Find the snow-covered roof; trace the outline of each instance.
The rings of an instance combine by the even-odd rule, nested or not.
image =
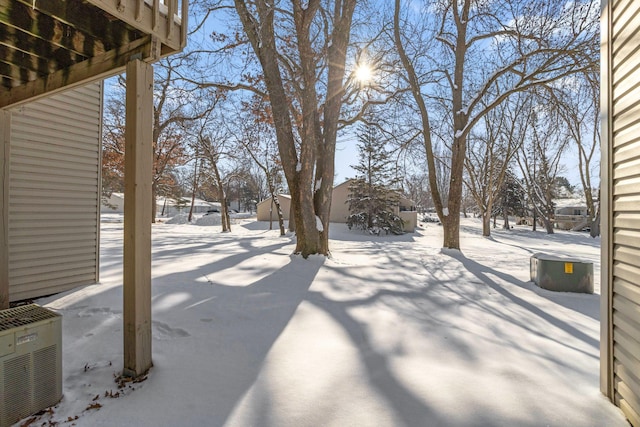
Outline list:
[[[563,198],[561,199],[554,199],[553,201],[555,205],[556,209],[562,208],[575,207],[586,208],[586,203],[584,199],[578,198]]]
[[[212,202],[206,201],[195,197],[194,202],[194,206],[200,206],[219,207],[221,206],[219,202]],[[176,200],[171,198],[166,198],[167,206],[176,206]],[[165,197],[157,197],[156,201],[158,205],[163,205],[165,202]],[[181,200],[185,201],[186,205],[190,205],[192,200],[188,197],[186,197]]]

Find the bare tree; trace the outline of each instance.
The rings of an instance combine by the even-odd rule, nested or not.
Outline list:
[[[210,85],[220,88],[249,90],[268,100],[283,168],[290,192],[297,240],[295,252],[306,257],[311,254],[328,254],[329,217],[335,169],[335,148],[341,110],[345,93],[345,76],[346,58],[356,0],[336,0],[324,2],[320,0],[291,0],[289,4],[270,0],[233,0],[233,6],[243,31],[234,38],[220,36],[226,47],[242,45],[246,57],[249,52],[253,52],[260,73],[250,66],[244,67],[238,82],[213,82],[206,78],[196,82],[201,88]],[[219,2],[215,2],[210,11],[218,7]],[[246,41],[250,47],[250,51],[243,45]]]
[[[186,148],[186,141],[184,131],[185,125],[201,117],[203,111],[195,111],[191,107],[196,101],[197,94],[184,87],[179,86],[175,76],[178,68],[192,64],[182,55],[177,55],[160,60],[155,66],[154,90],[153,131],[152,135],[153,143],[152,219],[154,223],[157,211],[156,200],[159,194],[168,196],[176,182],[171,175],[173,169],[184,164],[189,158]],[[118,134],[124,134],[124,97],[125,79],[120,75],[115,82],[107,101],[109,118],[104,123],[109,123],[107,136],[109,140],[118,141]],[[110,144],[116,149],[116,144]]]
[[[597,56],[599,37],[598,5],[594,2],[564,2],[504,0],[493,1],[467,0],[455,1],[435,0],[425,4],[421,15],[412,10],[410,16],[400,0],[394,0],[394,41],[422,124],[421,128],[426,154],[431,189],[436,210],[443,224],[443,247],[460,249],[459,228],[465,158],[467,154],[467,141],[472,129],[490,112],[515,93],[551,83],[587,69]],[[436,160],[434,152],[432,120],[429,104],[434,97],[439,97],[447,106],[451,127],[448,135],[450,151],[448,197],[443,197],[437,184]]]
[[[233,159],[232,136],[225,122],[225,112],[219,106],[220,97],[213,93],[206,97],[207,102],[194,104],[194,111],[198,111],[197,117],[190,122],[189,126],[185,126],[184,133],[189,136],[191,148],[194,154],[195,168],[200,164],[200,174],[194,172],[194,182],[198,180],[203,182],[197,185],[201,189],[207,185],[213,188],[214,198],[220,202],[221,207],[220,211],[222,228],[222,232],[231,232],[231,226],[227,198],[225,190],[226,186],[225,178],[229,178],[233,174],[224,172],[223,167],[224,162]],[[194,183],[194,194],[196,185]]]
[[[200,147],[196,146],[195,154],[193,159],[194,167],[192,178],[191,187],[191,202],[188,217],[188,221],[191,222],[193,218],[195,201],[196,195],[197,194],[204,164],[203,160],[199,154],[199,148]]]
[[[534,212],[534,231],[537,217],[541,219],[548,234],[553,234],[556,188],[557,178],[562,169],[561,159],[567,148],[569,140],[567,133],[561,125],[561,121],[556,106],[541,102],[539,106],[534,108],[531,113],[532,117],[530,132],[523,147],[518,153],[516,157],[523,179],[531,207]]]
[[[558,105],[558,111],[569,133],[570,139],[578,154],[578,170],[587,207],[587,224],[590,228],[592,237],[599,236],[599,204],[596,199],[598,191],[593,184],[593,180],[599,176],[599,163],[597,155],[600,147],[600,120],[599,101],[600,95],[598,70],[594,69],[577,75],[564,85],[559,85],[554,89],[558,96],[555,100]]]
[[[275,207],[280,233],[283,237],[285,233],[284,219],[279,197],[278,196],[282,189],[282,181],[281,177],[282,167],[277,152],[277,146],[272,126],[266,121],[254,115],[249,116],[244,119],[239,141],[240,145],[255,163],[264,175],[271,203],[270,212],[270,229],[272,229],[272,214]]]
[[[403,186],[409,198],[416,203],[416,207],[419,212],[423,212],[428,208],[432,208],[431,196],[428,187],[428,177],[423,173],[410,173],[405,175]]]
[[[208,174],[216,191],[216,197],[221,206],[220,212],[223,232],[231,232],[231,226],[227,199],[221,166],[222,160],[225,156],[229,156],[228,152],[230,136],[224,126],[211,126],[210,120],[204,120],[199,128],[197,138],[197,143],[202,156],[205,160],[205,165]]]
[[[125,126],[122,105],[115,97],[106,98],[103,123],[102,152],[101,166],[102,170],[101,178],[102,186],[102,197],[105,202],[113,192],[124,192],[124,149],[125,145],[124,136],[124,130]]]
[[[469,190],[475,201],[482,219],[483,226],[482,230],[483,236],[490,236],[491,228],[491,219],[495,202],[501,191],[511,163],[515,154],[521,149],[530,120],[530,98],[527,94],[521,93],[515,95],[484,116],[479,127],[472,131],[468,140],[468,153],[465,161],[466,177],[465,181]]]

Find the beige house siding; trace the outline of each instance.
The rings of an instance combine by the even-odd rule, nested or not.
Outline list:
[[[348,180],[334,187],[332,194],[332,201],[330,215],[330,222],[339,223],[346,223],[349,213],[349,206],[347,202],[349,194],[349,185],[352,180]]]
[[[414,232],[417,226],[417,211],[400,211],[399,214],[400,217],[403,221],[403,228],[405,232]]]
[[[100,148],[102,101],[102,83],[93,83],[85,86],[36,101],[10,110],[9,163],[4,175],[8,177],[8,232],[6,238],[8,242],[8,275],[10,300],[13,301],[55,293],[85,284],[95,283],[98,279],[99,207],[100,181]]]
[[[349,186],[352,180],[348,180],[333,188],[331,211],[330,214],[330,222],[341,223],[346,223],[349,213],[349,206],[348,202],[349,192]],[[399,206],[394,209],[395,214],[399,215],[404,222],[404,232],[414,232],[417,225],[417,212],[413,211],[414,207],[414,202],[402,196],[399,201]]]
[[[603,215],[602,219],[601,338],[601,390],[621,409],[635,427],[640,427],[640,216],[640,110],[640,3],[624,0],[606,1],[602,1],[602,148],[602,160],[603,170],[601,195]]]
[[[349,194],[349,185],[352,180],[348,180],[334,187],[332,194],[332,201],[329,221],[333,223],[346,223],[349,212],[349,207],[347,202]],[[413,202],[405,198],[400,198],[400,207],[395,208],[395,212],[404,220],[404,230],[407,232],[414,232],[417,225],[417,212],[409,210],[413,208]],[[269,221],[269,211],[271,207],[271,197],[257,204],[257,221]],[[280,201],[283,212],[283,218],[288,221],[290,210],[290,196],[286,195],[280,195]],[[277,216],[274,205],[273,220],[277,220]],[[400,211],[402,209],[407,211]]]
[[[258,203],[257,208],[257,221],[270,221],[270,214],[272,199],[268,198]],[[281,194],[278,197],[281,207],[284,221],[289,219],[291,202],[290,196]],[[277,222],[278,218],[275,205],[275,204],[273,206],[272,220]]]

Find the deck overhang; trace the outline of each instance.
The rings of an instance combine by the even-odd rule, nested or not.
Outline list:
[[[0,0],[0,109],[45,95],[123,72],[128,62],[133,59],[139,59],[150,63],[183,49],[186,43],[186,25],[181,24],[187,22],[187,0]]]
[[[7,184],[9,171],[10,139],[6,134],[10,117],[7,108],[127,70],[125,184],[125,232],[123,270],[124,308],[123,312],[124,350],[124,375],[136,377],[144,375],[152,365],[151,354],[151,207],[153,103],[153,63],[162,57],[182,50],[186,44],[187,0],[0,0],[0,178],[0,290],[0,309],[9,307],[8,203],[10,189]]]

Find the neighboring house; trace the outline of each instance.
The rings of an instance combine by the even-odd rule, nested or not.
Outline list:
[[[269,220],[277,221],[278,219],[275,203],[272,203],[272,198],[270,197],[262,201],[257,204],[257,220],[260,221],[271,221]],[[284,221],[285,220],[289,220],[291,203],[291,196],[284,194],[279,194],[278,199],[281,206]]]
[[[99,194],[102,97],[102,83],[92,83],[86,86],[32,102],[8,110],[9,136],[7,143],[9,154],[5,175],[8,179],[8,276],[10,301],[34,298],[59,292],[81,285],[94,283],[98,280],[99,240]]]
[[[349,184],[353,181],[349,179],[333,188],[331,209],[330,214],[330,222],[339,223],[346,223],[349,214],[349,209],[348,200],[350,191],[349,190]]]
[[[348,200],[350,191],[349,187],[354,179],[349,179],[334,187],[332,195],[332,202],[330,216],[330,222],[341,223],[346,223],[350,213]],[[404,222],[404,230],[407,232],[414,232],[417,225],[417,213],[415,209],[415,203],[402,195],[399,199],[399,205],[394,209],[394,213],[400,216]]]
[[[337,223],[346,223],[349,212],[348,198],[349,196],[349,185],[352,180],[348,180],[334,187],[332,194],[332,200],[330,216],[330,222]],[[417,212],[415,211],[414,202],[402,196],[399,201],[399,206],[395,208],[395,213],[399,215],[404,221],[404,230],[407,232],[414,232],[417,225]],[[269,221],[269,211],[271,207],[271,197],[257,204],[257,221]],[[284,219],[288,221],[291,201],[290,196],[280,194],[279,197]],[[273,220],[277,220],[277,216],[274,204]]]
[[[191,199],[188,197],[181,200],[185,202],[182,205],[178,206],[175,199],[160,197],[156,199],[157,211],[157,216],[169,217],[174,216],[179,213],[188,213],[191,205]],[[114,192],[106,200],[102,199],[101,209],[101,213],[124,213],[124,194]],[[193,213],[198,214],[205,213],[211,210],[220,210],[221,206],[219,202],[210,202],[197,198],[194,201],[194,208]]]
[[[554,213],[558,215],[579,215],[586,216],[588,212],[588,209],[585,202],[583,200],[575,198],[568,198],[566,199],[558,199],[554,200],[555,209]]]
[[[101,201],[101,213],[124,213],[124,193],[113,192],[108,198],[103,197]]]
[[[601,354],[601,391],[621,408],[633,426],[640,427],[640,186],[638,179],[640,175],[640,69],[640,50],[637,43],[640,38],[640,2],[624,0],[603,0],[601,19],[602,26],[601,75],[601,143],[602,147],[601,224],[602,235],[600,340]]]
[[[588,225],[588,208],[582,199],[568,198],[566,199],[558,199],[554,200],[555,207],[554,214],[554,221],[555,227],[563,230],[580,229]]]
[[[189,213],[191,205],[191,198],[185,198],[181,199],[183,203],[179,205],[177,204],[175,199],[161,197],[157,199],[157,210],[158,216],[171,217],[181,213]],[[201,214],[210,211],[216,211],[220,212],[221,208],[221,204],[218,202],[210,202],[197,198],[194,199],[193,212],[195,214]]]

